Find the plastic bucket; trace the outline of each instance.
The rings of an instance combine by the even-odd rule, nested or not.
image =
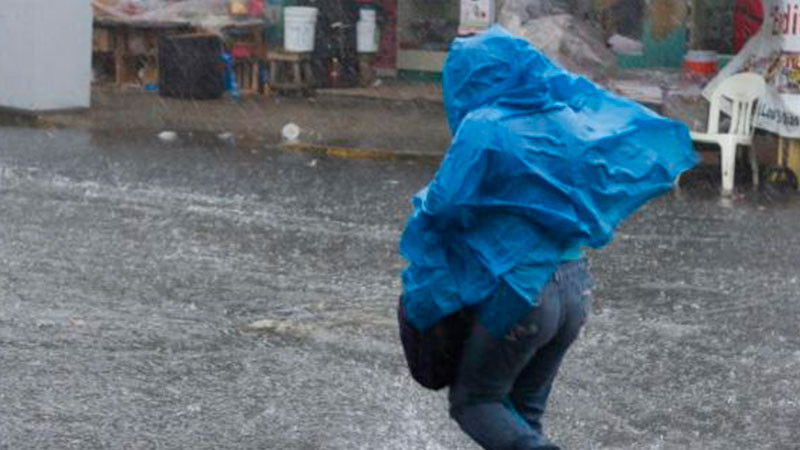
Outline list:
[[[717,71],[718,54],[714,51],[702,50],[692,50],[687,53],[684,59],[684,69],[686,74],[706,77],[715,75]]]
[[[374,9],[366,8],[362,8],[359,10],[360,16],[360,20],[362,21],[375,23],[376,21],[376,10]]]
[[[284,50],[291,52],[311,52],[314,48],[315,32],[318,10],[316,7],[286,7],[284,10]]]
[[[378,51],[376,16],[375,10],[371,9],[360,9],[360,20],[356,23],[357,39],[357,52],[362,53],[374,53]]]

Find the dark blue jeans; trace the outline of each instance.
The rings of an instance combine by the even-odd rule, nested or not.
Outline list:
[[[542,292],[539,305],[502,339],[493,338],[484,327],[476,322],[467,341],[457,377],[449,392],[450,414],[467,434],[486,450],[558,449],[545,436],[541,422],[552,386],[565,353],[577,337],[586,319],[593,282],[585,259],[562,264]],[[495,295],[516,295],[510,287],[502,284]]]

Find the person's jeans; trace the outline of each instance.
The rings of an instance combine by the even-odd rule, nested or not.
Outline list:
[[[562,264],[540,295],[540,304],[502,339],[494,339],[481,324],[476,322],[466,343],[456,379],[449,391],[450,413],[464,431],[486,450],[557,449],[545,438],[541,421],[553,383],[564,355],[577,336],[586,319],[591,294],[592,280],[585,259]],[[516,295],[510,287],[502,284],[495,295]]]

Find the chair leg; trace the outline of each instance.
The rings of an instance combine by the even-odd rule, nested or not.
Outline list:
[[[721,160],[722,182],[722,195],[729,196],[733,193],[736,157],[736,143],[733,141],[720,142],[721,150]]]
[[[752,181],[754,190],[758,189],[760,182],[760,178],[758,161],[755,147],[751,145],[748,150],[750,158],[750,163],[752,171]]]

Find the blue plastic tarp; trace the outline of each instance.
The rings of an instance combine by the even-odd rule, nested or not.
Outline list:
[[[588,80],[563,70],[523,39],[514,36],[498,25],[480,35],[453,41],[445,66],[443,85],[447,117],[454,136],[451,145],[432,182],[412,199],[414,210],[403,233],[399,251],[410,262],[403,274],[405,310],[409,321],[422,331],[432,326],[443,317],[469,306],[475,308],[483,325],[495,336],[502,336],[531,309],[565,253],[585,246],[598,248],[611,241],[615,228],[641,205],[670,190],[675,178],[696,163],[687,126],[665,118],[634,102],[601,89]],[[500,283],[507,283],[518,296],[492,296]]]

